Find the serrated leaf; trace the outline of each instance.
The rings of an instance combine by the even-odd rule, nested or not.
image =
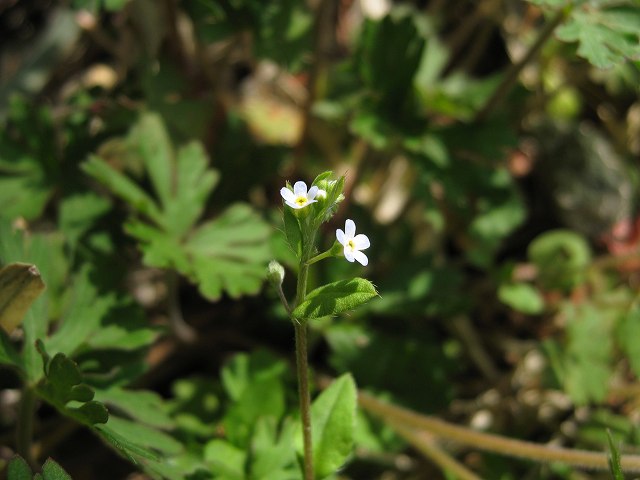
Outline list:
[[[299,319],[306,320],[337,314],[354,309],[370,300],[378,295],[376,290],[372,283],[367,280],[360,278],[356,278],[349,280],[344,280],[332,283],[316,289],[310,292],[302,303],[295,308],[293,316]]]
[[[296,479],[300,477],[299,469],[291,470],[287,468],[295,464],[295,456],[291,446],[294,442],[295,424],[287,419],[278,433],[278,420],[272,417],[263,417],[257,421],[255,427],[251,441],[252,460],[251,465],[251,477],[262,479],[286,479],[291,478]]]
[[[211,469],[213,473],[220,475],[226,480],[242,480],[245,478],[244,471],[244,465],[246,461],[247,454],[246,452],[223,440],[215,439],[206,444],[204,450],[204,460],[211,465]]]
[[[41,275],[35,265],[23,263],[13,263],[3,267],[0,271],[0,326],[9,333],[21,323],[26,313],[37,298],[41,295],[45,288]]]
[[[107,390],[98,390],[96,393],[96,399],[101,402],[114,407],[136,420],[147,425],[160,428],[169,428],[173,426],[174,422],[170,416],[166,413],[162,398],[154,392],[143,390],[127,390],[117,387],[113,387]]]
[[[140,458],[157,461],[159,460],[159,456],[149,449],[139,445],[129,439],[116,431],[107,424],[97,424],[94,428],[108,443],[127,458],[134,463],[138,463],[138,458]]]
[[[585,8],[575,8],[569,20],[556,30],[559,39],[570,42],[577,41],[579,44],[577,53],[598,68],[608,68],[629,59],[637,59],[640,55],[640,8],[636,6],[597,9],[586,4]]]
[[[345,374],[334,381],[331,386],[321,393],[312,405],[311,412],[314,460],[314,470],[317,478],[324,478],[336,472],[345,462],[351,453],[353,446],[357,400],[356,384],[350,374]]]
[[[43,480],[71,480],[71,476],[56,462],[49,457],[45,462],[42,468],[42,476]]]
[[[92,192],[77,194],[62,199],[59,206],[59,216],[58,225],[61,231],[64,232],[66,240],[74,247],[81,237],[90,229],[92,225],[98,218],[107,213],[111,206],[111,202],[107,199]]]
[[[101,322],[105,317],[110,309],[114,307],[116,303],[115,293],[99,293],[97,285],[91,281],[92,268],[86,264],[82,269],[73,279],[73,287],[70,304],[63,313],[59,328],[46,342],[47,349],[51,354],[62,352],[69,356],[73,355],[79,348],[83,346],[93,333],[100,329]]]
[[[174,194],[163,203],[164,216],[172,222],[166,227],[175,236],[180,236],[188,231],[201,215],[207,198],[215,187],[219,180],[219,175],[217,171],[208,169],[208,158],[201,143],[192,142],[178,150],[176,161],[176,170],[175,174],[176,182]]]
[[[86,171],[104,183],[114,192],[152,220],[152,225],[141,219],[132,219],[125,226],[126,231],[140,242],[144,263],[155,267],[175,269],[198,284],[201,293],[207,298],[217,300],[225,291],[232,297],[257,293],[265,276],[265,266],[271,255],[269,243],[270,228],[248,205],[235,205],[229,208],[218,218],[198,226],[196,222],[201,215],[207,198],[218,181],[218,172],[208,168],[208,160],[202,144],[193,142],[181,148],[174,154],[167,132],[158,115],[148,114],[143,116],[130,134],[129,143],[141,157],[158,198],[157,203],[123,174],[112,169],[102,160],[92,157],[84,166]]]
[[[192,262],[190,276],[197,281],[202,295],[211,300],[218,300],[223,291],[233,298],[237,298],[242,295],[258,293],[265,275],[267,262],[272,258],[268,242],[272,230],[248,205],[237,204],[230,207],[218,218],[201,226],[188,238],[185,248]]]
[[[125,438],[130,442],[146,450],[156,451],[164,455],[176,455],[182,452],[183,448],[182,444],[166,433],[158,429],[120,417],[112,415],[109,419],[105,426],[113,433]]]
[[[117,171],[111,167],[103,160],[99,156],[91,155],[88,160],[81,165],[82,170],[96,179],[109,188],[113,193],[127,202],[135,210],[147,216],[154,221],[160,223],[162,218],[159,210],[153,199],[125,175]]]
[[[8,465],[7,474],[7,480],[33,480],[33,474],[31,469],[26,461],[19,455],[15,455],[11,460]]]

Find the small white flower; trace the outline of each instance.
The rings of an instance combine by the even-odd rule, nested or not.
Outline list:
[[[327,196],[327,194],[326,190],[320,189],[317,191],[316,198],[324,200]]]
[[[348,262],[352,262],[357,261],[365,267],[368,263],[368,259],[366,255],[360,251],[366,249],[370,246],[370,242],[367,236],[363,234],[355,235],[356,229],[356,225],[351,219],[347,219],[345,223],[345,229],[344,233],[341,229],[336,229],[336,236],[339,243],[343,245],[344,249],[344,255]]]
[[[295,209],[301,209],[312,203],[317,202],[315,199],[318,194],[319,190],[317,186],[312,186],[307,192],[307,186],[305,182],[301,181],[297,181],[293,187],[293,193],[290,189],[285,187],[281,188],[280,192],[287,205]]]

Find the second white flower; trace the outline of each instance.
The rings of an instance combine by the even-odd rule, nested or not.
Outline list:
[[[345,230],[337,229],[336,232],[336,236],[339,243],[343,245],[344,249],[344,255],[348,262],[352,262],[357,261],[365,267],[368,263],[368,258],[361,250],[367,249],[370,245],[369,238],[363,234],[356,235],[356,226],[352,219],[347,219],[345,223]]]

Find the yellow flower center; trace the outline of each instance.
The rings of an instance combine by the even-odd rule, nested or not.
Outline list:
[[[307,202],[307,198],[303,196],[300,196],[296,198],[295,203],[301,206],[304,206]]]
[[[352,239],[347,242],[347,246],[352,250],[355,250],[355,245],[353,239]]]

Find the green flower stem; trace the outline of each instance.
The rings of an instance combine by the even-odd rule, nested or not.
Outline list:
[[[292,310],[285,296],[281,285],[276,285],[275,287],[278,295],[289,316],[291,316],[292,312]]]
[[[23,457],[33,467],[34,463],[32,456],[31,445],[33,433],[35,408],[37,397],[35,392],[35,388],[30,385],[25,385],[22,392],[19,409],[19,415],[16,434],[16,447],[17,453]]]
[[[370,395],[359,391],[359,403],[364,409],[388,422],[394,427],[401,424],[429,432],[436,436],[449,439],[482,450],[542,462],[560,462],[578,467],[605,470],[609,469],[609,459],[606,453],[574,449],[551,447],[530,442],[502,437],[498,435],[475,431],[467,428],[451,424],[436,418],[419,414],[407,409],[395,406],[381,401]],[[640,472],[640,455],[622,455],[621,459],[622,469],[627,472]]]
[[[313,465],[313,455],[310,404],[311,406],[310,398],[308,370],[307,335],[307,324],[292,317],[292,321],[295,329],[296,363],[298,382],[298,388],[302,425],[304,452],[304,480],[314,480]],[[297,283],[296,306],[303,302],[306,294],[308,271],[309,265],[302,259]]]
[[[326,258],[331,257],[333,256],[332,249],[328,250],[315,256],[307,261],[306,264],[308,266]]]

